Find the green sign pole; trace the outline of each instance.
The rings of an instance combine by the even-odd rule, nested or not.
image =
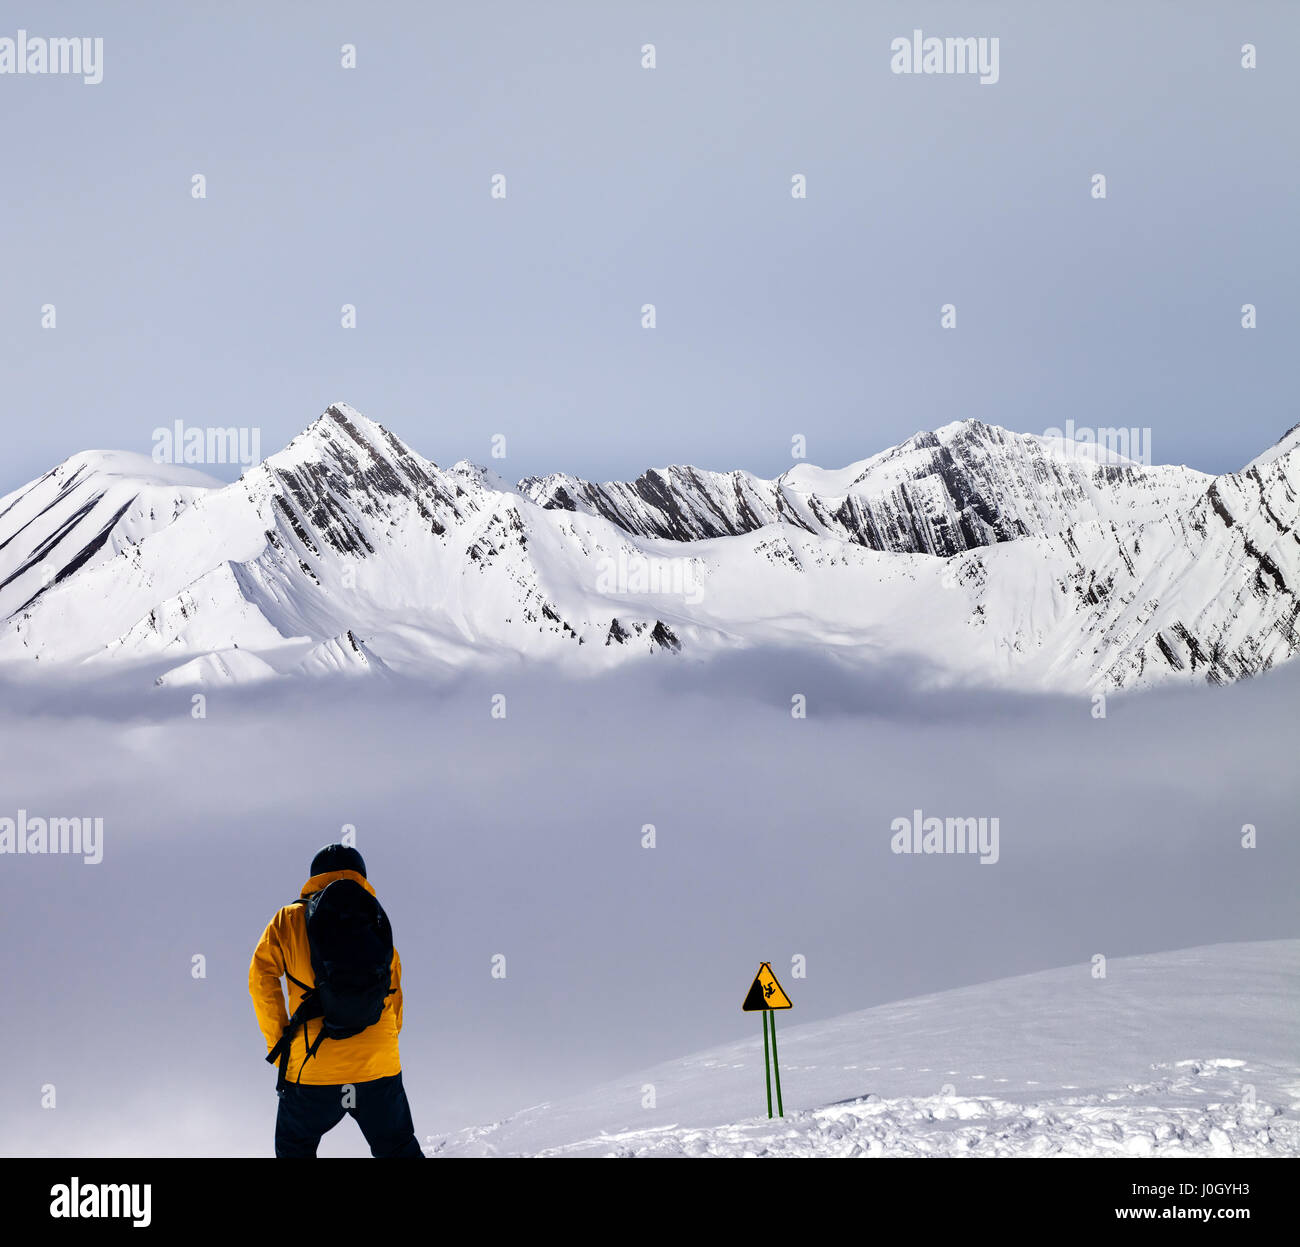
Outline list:
[[[783,1109],[775,1029],[775,1012],[770,1015],[772,1057],[772,1064],[774,1069],[777,1095],[778,1113],[783,1119]],[[769,1117],[771,1116],[770,1109],[770,1096],[769,1099]]]
[[[767,1103],[768,1117],[772,1119],[771,1082],[771,1075],[768,1044],[768,1013],[765,1009],[762,1013],[765,1067],[765,1074],[767,1093]]]
[[[746,1012],[759,1011],[762,1015],[765,1075],[768,1115],[769,1119],[773,1118],[772,1101],[772,1081],[775,1074],[778,1115],[784,1116],[776,1038],[775,1009],[792,1008],[792,1003],[775,977],[768,962],[762,962],[742,1005],[742,1010]]]

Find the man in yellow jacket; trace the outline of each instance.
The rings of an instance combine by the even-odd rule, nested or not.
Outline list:
[[[321,1137],[348,1113],[357,1121],[375,1157],[422,1157],[401,1077],[398,1038],[402,1023],[401,962],[394,947],[391,960],[391,983],[377,1021],[345,1039],[323,1035],[324,1017],[308,1015],[287,1038],[285,1029],[316,985],[307,930],[307,901],[338,880],[350,879],[374,897],[360,852],[346,845],[335,844],[324,847],[311,862],[310,876],[301,890],[300,902],[280,908],[266,928],[254,952],[249,971],[249,988],[260,1029],[271,1054],[286,1037],[287,1061],[283,1068],[275,1135],[276,1157],[314,1157]],[[288,981],[289,1000],[287,1009],[280,979]]]

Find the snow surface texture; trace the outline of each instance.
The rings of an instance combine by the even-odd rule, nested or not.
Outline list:
[[[531,661],[587,672],[657,655],[695,660],[753,646],[819,648],[852,665],[906,664],[936,683],[1085,692],[1178,680],[1225,682],[1270,669],[1300,646],[1299,441],[1294,431],[1240,472],[1214,478],[1184,467],[1148,466],[1056,438],[1017,434],[973,420],[951,424],[838,471],[798,465],[776,480],[673,466],[629,483],[597,484],[559,475],[511,484],[471,463],[444,470],[350,407],[337,403],[288,446],[229,485],[118,452],[85,452],[0,500],[0,665],[12,676],[139,670],[145,684],[255,683],[276,676],[441,675]]]
[[[753,1039],[664,1064],[563,1102],[537,1105],[498,1122],[436,1141],[432,1154],[646,1157],[1113,1156],[1158,1157],[1300,1156],[1300,940],[1214,946],[1110,961],[1104,981],[1086,965],[1033,974],[912,999],[805,1025],[793,1025],[791,1010],[776,1015],[786,1118],[766,1118],[762,1043],[756,1015]],[[648,1087],[654,1087],[657,1109],[641,1108]],[[797,1000],[798,980],[782,980]]]

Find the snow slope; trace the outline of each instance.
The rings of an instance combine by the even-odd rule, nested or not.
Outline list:
[[[228,485],[105,451],[77,457],[0,502],[0,663],[8,674],[135,667],[152,683],[387,673],[422,676],[530,662],[589,672],[664,654],[700,661],[727,650],[757,646],[819,649],[852,664],[905,665],[940,683],[1084,691],[1184,680],[1223,682],[1265,671],[1300,648],[1300,445],[1294,431],[1241,472],[1213,478],[1183,467],[1149,467],[1054,438],[1017,434],[972,420],[951,424],[836,472],[799,464],[776,480],[678,467],[603,486],[558,476],[512,484],[468,462],[444,470],[350,407],[337,403],[290,444]]]
[[[81,570],[100,565],[171,522],[194,500],[223,483],[191,468],[155,463],[150,457],[121,451],[87,451],[73,456],[36,481],[0,499],[0,619],[36,600],[49,585],[58,583]]]
[[[778,1041],[786,1117],[767,1119],[759,1018],[743,1014],[746,1039],[649,1069],[565,1101],[533,1106],[501,1121],[443,1138],[431,1145],[435,1154],[455,1156],[1259,1156],[1300,1155],[1300,940],[1212,946],[1112,960],[1102,980],[1085,964],[920,997],[799,1026],[797,982],[776,968],[796,1007],[778,1015]],[[651,1086],[657,1107],[641,1107]]]

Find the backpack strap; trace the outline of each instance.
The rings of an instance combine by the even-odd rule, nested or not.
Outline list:
[[[299,1085],[301,1082],[301,1076],[306,1064],[316,1053],[321,1043],[327,1036],[327,1031],[323,1019],[321,1026],[316,1037],[307,1048],[306,1054],[300,1068],[298,1077],[296,1081]],[[304,1029],[304,1036],[307,1034]]]
[[[290,1018],[279,1040],[266,1058],[268,1063],[280,1062],[276,1087],[277,1093],[281,1092],[286,1084],[287,1066],[294,1036],[298,1028],[311,1018],[323,1015],[323,1009],[314,986],[303,983],[285,970],[285,977],[305,992],[298,1008]]]
[[[276,1087],[277,1093],[281,1092],[286,1084],[287,1067],[294,1036],[299,1026],[304,1025],[308,1019],[323,1015],[323,1008],[313,988],[289,1020],[280,1039],[267,1056],[266,1061],[273,1064],[279,1061],[279,1069]],[[319,1046],[319,1034],[315,1045]],[[321,1036],[324,1032],[324,1027],[322,1023]]]
[[[308,1019],[323,1015],[323,1009],[314,987],[302,982],[285,970],[285,977],[304,991],[304,998],[286,1025],[279,1040],[266,1057],[266,1062],[279,1065],[276,1088],[277,1094],[282,1092],[287,1083],[286,1074],[294,1036],[299,1026],[303,1026]],[[303,1064],[314,1052],[324,1034],[323,1023],[321,1031],[305,1057]],[[306,906],[307,898],[299,896],[287,904],[284,909],[299,903]]]

